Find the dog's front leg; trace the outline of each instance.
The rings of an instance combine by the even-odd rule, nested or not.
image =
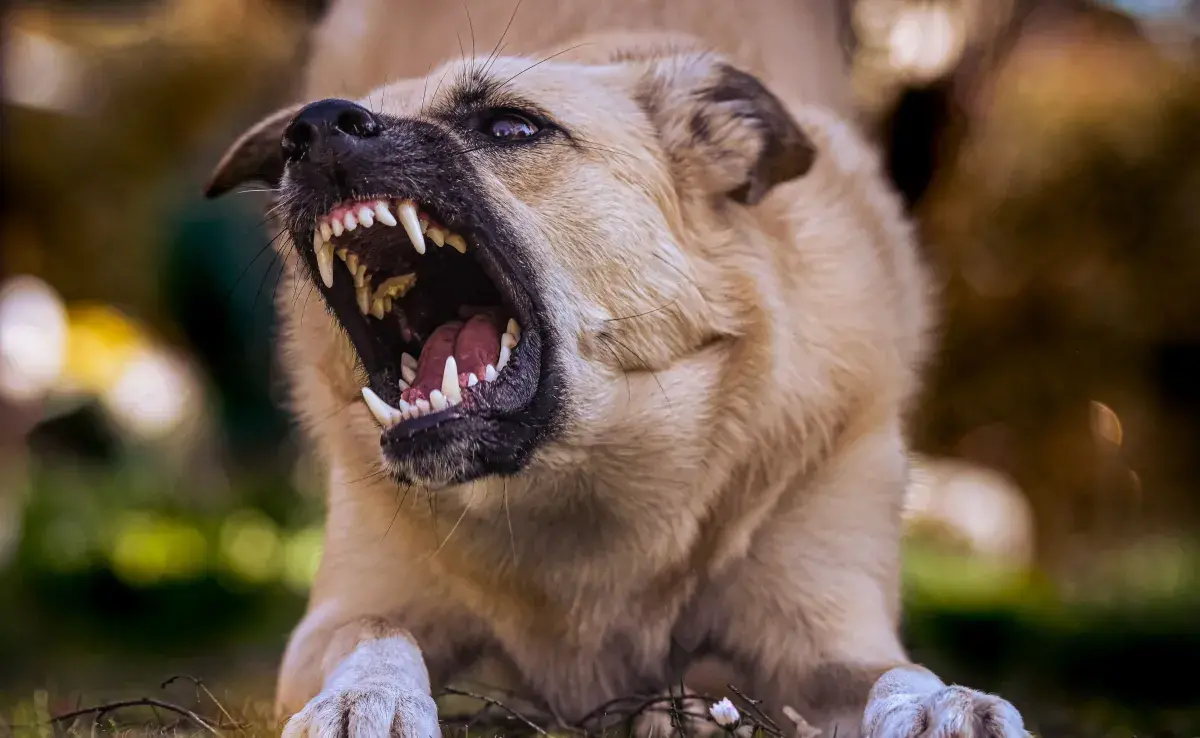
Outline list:
[[[381,619],[369,618],[351,622],[335,630],[322,657],[321,673],[325,676],[320,692],[289,720],[283,732],[284,738],[300,738],[304,736],[363,738],[382,736],[401,736],[405,738],[440,738],[440,731],[427,668],[417,643],[407,631]]]

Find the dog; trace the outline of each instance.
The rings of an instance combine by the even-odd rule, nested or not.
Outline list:
[[[282,109],[244,132],[217,166],[207,192],[215,197],[251,180],[273,186],[285,273],[282,350],[294,410],[330,469],[326,540],[308,611],[287,644],[276,697],[287,735],[440,736],[434,689],[484,659],[498,665],[518,687],[562,720],[575,724],[608,699],[683,685],[703,695],[732,684],[828,736],[1026,736],[1018,710],[999,697],[951,685],[909,660],[898,638],[901,512],[908,465],[902,426],[933,331],[930,289],[899,201],[885,183],[874,153],[838,113],[773,89],[730,57],[685,34],[637,32],[587,35],[556,55],[469,54],[421,76],[385,84],[354,99],[328,98]]]

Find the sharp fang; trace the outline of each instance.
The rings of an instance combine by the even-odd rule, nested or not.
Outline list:
[[[493,382],[498,378],[498,372],[494,365],[488,364],[485,369],[484,378],[485,382]]]
[[[319,230],[324,241],[328,241],[332,238],[333,234],[332,228],[327,221],[320,222]]]
[[[357,303],[361,313],[365,316],[370,312],[370,290],[365,286],[359,286],[356,290]],[[502,357],[503,355],[503,348],[502,350]]]
[[[410,385],[415,381],[416,375],[416,366],[407,366],[402,363],[401,368],[401,373],[403,381],[409,383]]]
[[[401,357],[401,366],[410,368],[415,371],[418,365],[417,359],[408,353],[404,352]]]
[[[370,311],[371,315],[377,319],[381,319],[384,317],[385,313],[384,305],[382,300],[377,298],[372,301]]]
[[[511,351],[508,347],[504,346],[502,341],[499,358],[497,365],[497,371],[503,370],[509,361],[511,355]]]
[[[365,227],[371,227],[374,222],[374,215],[372,209],[366,206],[362,206],[357,212],[357,220]]]
[[[429,399],[430,404],[435,411],[440,411],[446,409],[448,402],[446,396],[440,391],[435,389],[430,392]]]
[[[469,373],[467,381],[467,386],[472,387],[476,386],[479,382],[477,375],[473,373]]]
[[[313,244],[314,251],[319,250],[325,241],[321,235],[320,231],[315,229],[314,231]]]
[[[423,413],[428,413],[431,408],[430,402],[425,399],[417,399],[416,404],[417,408]]]
[[[343,222],[347,231],[353,231],[357,227],[358,223],[354,213],[352,211],[348,211],[343,218]]]
[[[384,297],[382,300],[385,313],[387,312],[391,312],[393,305],[393,299],[390,297]]]
[[[457,234],[451,233],[445,237],[445,242],[456,250],[461,254],[465,254],[467,250],[467,245],[463,237]]]
[[[507,332],[501,336],[501,346],[510,350],[516,346],[517,340],[515,336]]]
[[[400,401],[400,407],[401,415],[406,418],[412,415],[415,409],[416,408],[402,399]]]
[[[415,206],[409,202],[402,202],[397,205],[397,211],[400,221],[403,225],[416,251],[423,255],[426,251],[426,246],[419,219]]]
[[[510,318],[506,327],[506,332],[510,334],[519,342],[521,335],[521,329],[519,325],[515,320]]]
[[[333,265],[334,257],[332,245],[327,242],[316,249],[316,258],[320,275],[323,283],[328,288],[332,287],[334,278]]]
[[[411,388],[411,384],[407,381],[402,379],[397,383],[402,391]],[[401,405],[402,409],[403,409],[403,404]]]
[[[454,357],[450,356],[446,360],[444,367],[441,389],[441,391],[450,405],[456,405],[460,403],[462,399],[460,389],[458,382],[458,370]]]
[[[358,273],[359,260],[357,254],[350,253],[346,256],[345,260],[347,267],[352,274],[352,275]]]
[[[370,278],[365,265],[360,265],[358,270],[354,276],[355,288],[365,286],[369,289],[370,285]]]
[[[348,249],[344,248],[336,249],[335,253],[344,263],[347,259],[348,255]]]
[[[362,395],[367,406],[373,416],[383,427],[388,428],[392,427],[396,423],[394,413],[400,412],[384,401],[368,387],[362,387]]]
[[[444,246],[445,242],[445,233],[439,226],[430,225],[425,234],[440,248]]]
[[[375,207],[375,216],[378,221],[390,227],[397,226],[397,220],[391,213],[386,203],[379,201]]]
[[[344,227],[341,221],[336,219],[330,220],[330,225],[332,233],[334,237],[341,236],[344,232]]]

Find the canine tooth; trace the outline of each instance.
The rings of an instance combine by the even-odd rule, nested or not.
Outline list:
[[[467,249],[467,245],[463,237],[454,233],[450,233],[445,237],[445,242],[451,246],[461,254],[465,254]]]
[[[327,221],[322,221],[319,225],[319,230],[324,241],[328,241],[332,238],[333,234],[332,228]]]
[[[430,392],[429,400],[432,407],[435,411],[439,411],[443,410],[449,405],[446,396],[440,391],[435,389]]]
[[[321,278],[324,284],[328,288],[332,288],[334,276],[333,269],[333,263],[334,257],[332,245],[326,242],[316,249],[316,258]]]
[[[356,290],[357,303],[361,313],[365,316],[370,312],[370,291],[368,287],[364,286],[360,286]]]
[[[490,364],[485,367],[484,380],[487,382],[494,382],[498,376],[498,371],[495,366]]]
[[[519,325],[514,319],[510,318],[506,327],[506,333],[510,334],[519,342],[521,335],[521,329]]]
[[[414,370],[417,368],[418,362],[416,358],[406,352],[403,352],[401,358],[401,367],[408,367]]]
[[[344,248],[336,249],[335,254],[344,262],[346,262],[348,257],[348,249]]]
[[[393,305],[393,300],[390,296],[388,297],[384,297],[382,301],[385,314],[386,313],[391,312]]]
[[[397,205],[397,211],[400,221],[403,225],[416,251],[420,254],[425,254],[426,247],[419,220],[415,206],[410,202],[402,202]]]
[[[444,246],[445,242],[445,232],[439,227],[431,224],[425,234],[440,248]]]
[[[400,412],[384,401],[368,387],[362,387],[362,395],[368,408],[377,421],[386,428],[389,428],[396,423],[394,413]]]
[[[416,365],[411,366],[405,365],[402,361],[401,369],[401,373],[403,381],[409,383],[410,385],[415,381],[416,375]]]
[[[351,211],[347,211],[343,219],[343,224],[348,231],[353,231],[357,227],[358,223],[354,213]]]
[[[402,398],[399,403],[399,408],[401,412],[402,416],[406,417],[411,416],[415,408],[414,406],[405,401]]]
[[[323,237],[321,235],[320,231],[315,229],[314,232],[313,242],[313,246],[314,250],[319,250],[322,245],[323,245],[324,241]]]
[[[359,262],[358,255],[350,253],[344,258],[348,268],[352,275],[358,273]]]
[[[446,360],[444,367],[441,389],[441,391],[450,405],[456,405],[460,403],[462,398],[458,381],[458,371],[456,362],[453,356],[449,356]]]
[[[330,219],[330,225],[333,236],[337,237],[342,235],[345,229],[341,221],[337,219]]]
[[[423,413],[427,413],[431,410],[431,406],[429,401],[425,399],[417,399],[416,404],[417,408]]]
[[[499,358],[498,362],[496,366],[498,372],[504,369],[510,359],[511,353],[511,349],[503,345],[503,339],[502,341]]]
[[[357,220],[365,227],[371,227],[374,223],[374,212],[368,207],[363,205],[357,212]]]
[[[423,234],[427,233],[429,228],[431,224],[429,217],[424,213],[418,211],[418,220]]]
[[[356,287],[366,286],[369,290],[370,284],[370,276],[365,265],[360,265],[354,276],[354,279]]]
[[[375,217],[378,221],[390,227],[396,226],[398,222],[388,209],[387,202],[379,201],[374,208]]]
[[[405,390],[411,388],[411,384],[407,381],[401,378],[398,383],[401,390]]]
[[[506,348],[510,350],[516,346],[517,340],[515,336],[507,332],[501,336],[501,347]]]
[[[377,298],[372,301],[370,311],[371,315],[377,319],[382,319],[386,313],[384,307],[383,301]]]
[[[478,384],[479,380],[476,374],[471,373],[468,375],[467,386],[472,388]]]

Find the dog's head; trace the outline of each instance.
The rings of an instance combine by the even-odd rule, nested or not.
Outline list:
[[[710,54],[671,43],[611,45],[597,42],[550,60],[500,57],[452,63],[423,79],[394,83],[358,101],[327,99],[277,112],[244,134],[225,155],[208,188],[213,197],[253,179],[277,188],[277,214],[292,246],[292,275],[302,289],[316,289],[328,314],[292,319],[292,345],[324,380],[334,409],[350,407],[357,435],[379,434],[385,466],[396,478],[436,485],[519,471],[565,438],[577,447],[612,440],[632,381],[652,381],[666,395],[662,411],[701,418],[717,410],[660,372],[704,372],[709,393],[720,367],[686,363],[738,331],[737,291],[746,288],[727,267],[755,248],[745,217],[779,184],[804,176],[814,162],[815,147],[783,106],[757,79]],[[289,293],[284,313],[306,299]]]

